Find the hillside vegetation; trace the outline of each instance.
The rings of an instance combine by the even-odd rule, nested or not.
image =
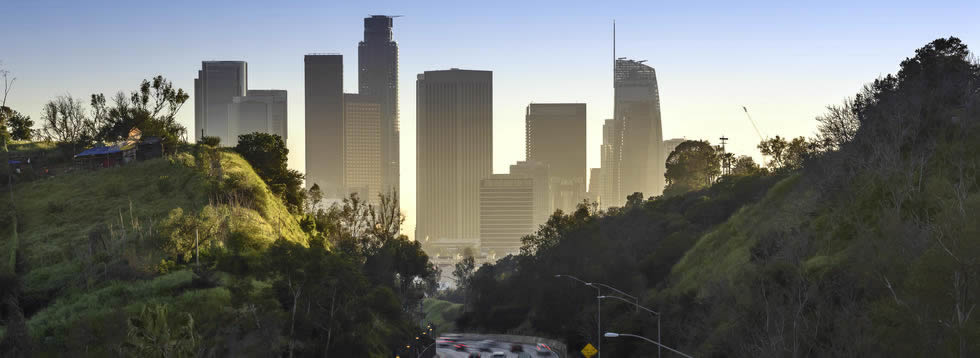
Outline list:
[[[146,303],[175,302],[198,295],[210,295],[228,301],[228,291],[221,288],[195,289],[191,283],[194,275],[187,269],[170,273],[179,261],[192,262],[191,248],[184,245],[196,235],[199,239],[200,255],[208,255],[211,247],[226,245],[229,235],[242,235],[256,245],[269,246],[279,238],[305,244],[307,240],[296,219],[267,188],[248,163],[235,153],[221,152],[224,182],[210,180],[196,165],[189,152],[165,159],[155,159],[115,168],[73,173],[16,185],[14,190],[17,207],[19,244],[17,270],[23,278],[22,309],[29,318],[28,325],[33,338],[58,346],[65,343],[75,331],[98,334],[92,323],[116,318],[138,311]],[[215,194],[215,183],[231,185],[250,194],[232,203]],[[0,232],[7,253],[12,250],[9,231]],[[0,197],[0,206],[8,208],[9,196]],[[181,307],[196,313],[207,307]],[[116,329],[125,329],[125,322],[118,320]]]
[[[791,161],[772,160],[770,170],[731,171],[706,188],[647,199],[632,195],[624,208],[598,213],[583,205],[576,213],[556,215],[534,235],[527,237],[522,254],[476,270],[466,289],[466,308],[456,324],[475,330],[529,332],[566,339],[571,349],[597,341],[595,289],[556,274],[608,284],[639,296],[640,304],[661,312],[661,332],[654,317],[616,300],[602,303],[602,330],[662,337],[662,343],[697,356],[793,357],[808,356],[977,356],[980,352],[980,324],[975,309],[980,300],[980,223],[976,220],[980,205],[980,66],[956,37],[932,41],[902,62],[898,73],[876,79],[855,96],[821,116],[817,139],[793,139]],[[604,353],[613,356],[656,356],[656,347],[636,340],[602,338]],[[759,145],[772,156],[785,147],[778,138]]]

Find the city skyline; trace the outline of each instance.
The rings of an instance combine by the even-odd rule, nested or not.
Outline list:
[[[324,22],[325,11],[305,17],[277,31],[262,30],[280,36],[304,25],[316,35],[314,39],[299,37],[278,43],[282,50],[269,53],[263,49],[269,45],[214,46],[215,41],[233,37],[217,29],[208,39],[180,38],[188,50],[143,62],[131,61],[128,53],[114,59],[98,58],[103,64],[94,64],[83,49],[67,45],[64,55],[46,56],[47,50],[16,51],[28,37],[14,39],[13,50],[0,59],[19,81],[9,101],[17,109],[38,119],[42,102],[66,92],[85,98],[90,93],[125,91],[142,79],[159,73],[174,81],[174,85],[192,93],[194,73],[203,59],[242,60],[261,70],[250,73],[250,88],[282,88],[297,94],[302,93],[302,55],[319,51],[339,51],[346,56],[344,92],[355,92],[356,62],[351,58],[363,18],[374,13],[407,14],[399,23],[399,43],[402,51],[401,78],[408,78],[424,71],[453,67],[489,69],[495,71],[494,141],[523,135],[523,109],[532,101],[581,102],[588,103],[588,168],[598,167],[602,121],[612,115],[610,24],[613,18],[619,19],[619,54],[649,61],[659,72],[664,123],[664,138],[714,139],[723,134],[734,139],[727,148],[736,153],[758,155],[754,147],[758,140],[738,106],[747,105],[763,131],[771,134],[812,135],[812,118],[822,113],[825,105],[841,102],[841,93],[852,93],[867,81],[867,72],[883,73],[882,68],[893,68],[895,56],[904,56],[923,41],[939,36],[957,35],[967,42],[976,42],[978,33],[964,17],[944,18],[944,24],[909,25],[908,19],[918,14],[907,5],[875,10],[884,13],[873,27],[843,28],[834,33],[861,30],[869,35],[894,35],[874,48],[864,48],[857,39],[820,40],[804,46],[791,43],[794,37],[812,38],[831,25],[820,25],[820,18],[844,16],[844,12],[870,13],[870,7],[817,11],[806,24],[799,24],[787,33],[762,36],[763,46],[748,46],[758,42],[740,42],[753,53],[724,44],[792,21],[797,12],[778,8],[757,12],[720,9],[693,23],[703,25],[719,18],[718,25],[735,29],[704,40],[696,50],[683,47],[706,33],[677,23],[692,17],[690,8],[667,8],[662,16],[678,15],[679,19],[652,26],[625,8],[603,10],[586,20],[575,8],[548,14],[552,30],[534,24],[529,17],[509,17],[498,12],[487,12],[488,17],[498,16],[499,21],[481,20],[448,35],[445,41],[426,42],[422,40],[439,32],[437,17],[462,12],[461,8],[425,13],[404,11],[394,4],[386,11],[346,7]],[[403,137],[413,139],[402,141],[402,170],[414,168],[414,85],[400,88]],[[302,137],[303,95],[289,96],[291,166],[304,172]],[[523,159],[523,144],[495,145],[493,173],[505,173],[508,165]],[[140,13],[135,8],[121,7],[87,20],[64,19],[66,30],[76,21],[104,21],[104,25],[81,32],[98,35],[130,25],[127,20],[105,21],[103,17],[122,12]],[[10,24],[31,33],[34,25],[20,22],[46,6],[15,3]],[[582,58],[570,58],[563,49],[572,42],[555,37],[570,31],[579,35],[576,50]],[[54,38],[53,45],[72,37],[57,38],[64,30],[41,29],[30,40]],[[530,54],[517,61],[505,59],[512,52],[498,51],[504,41]],[[403,207],[409,219],[405,232],[411,236],[414,198],[403,194]],[[203,19],[182,15],[170,26],[180,24],[192,29],[202,27]],[[193,128],[193,105],[189,102],[177,117],[186,127]],[[535,93],[557,93],[540,84],[552,82],[569,90],[551,98],[542,98]],[[513,33],[538,31],[550,40],[546,45]],[[492,50],[470,51],[478,45],[460,41],[465,35],[484,42]],[[677,26],[674,39],[644,37],[667,31],[662,26]],[[413,171],[402,174],[402,188],[415,188]],[[255,5],[236,11],[239,16],[259,16]],[[739,60],[733,64],[710,55],[719,51]],[[581,81],[561,80],[573,69],[582,74]],[[162,52],[175,44],[152,36],[148,41],[160,43]],[[566,59],[563,64],[540,55],[550,51]],[[958,14],[976,13],[976,4],[964,2],[966,9]],[[69,4],[53,11],[64,16],[73,12]],[[494,28],[512,26],[511,31],[495,33]],[[768,71],[790,73],[782,76],[765,76]],[[787,93],[801,88],[799,98]],[[684,55],[668,49],[685,48]],[[718,133],[704,133],[702,128],[711,128]],[[755,24],[751,19],[771,19]],[[326,24],[310,26],[315,20]]]

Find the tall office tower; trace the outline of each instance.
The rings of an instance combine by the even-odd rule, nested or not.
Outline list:
[[[285,143],[287,139],[287,90],[248,90],[246,96],[234,97],[228,109],[230,141],[224,144],[228,146],[237,145],[238,136],[256,132],[280,135]]]
[[[601,184],[601,168],[590,168],[589,182],[588,185],[587,197],[591,203],[600,203],[602,185]]]
[[[480,207],[480,249],[486,253],[494,252],[497,258],[503,257],[509,254],[519,253],[521,245],[521,238],[533,232],[536,227],[533,222],[534,206],[534,190],[533,179],[509,174],[494,174],[489,178],[481,180],[480,185],[479,203]]]
[[[243,61],[202,61],[202,69],[198,71],[198,76],[195,80],[195,139],[200,140],[202,135],[219,137],[222,144],[227,146],[233,141],[238,142],[229,131],[229,122],[228,109],[234,97],[245,96],[247,88],[247,63]]]
[[[305,122],[306,136],[305,140],[306,160],[306,187],[311,187],[314,183],[318,184],[325,197],[335,199],[344,197],[346,193],[343,187],[344,172],[343,111],[343,56],[338,54],[311,54],[304,57],[305,97]]]
[[[386,191],[392,189],[399,193],[400,168],[399,151],[400,139],[398,89],[398,45],[392,38],[393,18],[389,16],[375,15],[364,19],[364,40],[359,43],[358,52],[358,66],[359,94],[373,97],[381,106],[381,154],[383,186]]]
[[[614,109],[615,119],[623,121],[623,131],[621,177],[621,195],[626,196],[640,191],[646,197],[662,194],[664,183],[665,162],[658,87],[655,70],[639,61],[626,59],[617,59],[615,63],[614,76],[614,86],[615,94]]]
[[[601,200],[600,204],[602,208],[616,207],[622,206],[625,201],[625,196],[622,191],[621,180],[622,145],[623,137],[623,120],[608,119],[604,121],[603,130],[603,141],[601,147],[601,181],[600,196]]]
[[[361,199],[373,203],[378,203],[378,194],[382,191],[381,160],[381,106],[372,98],[357,94],[344,94],[344,188],[349,193],[357,193]]]
[[[492,171],[492,139],[493,109],[492,71],[481,71],[453,69],[442,71],[427,71],[417,77],[417,239],[423,241],[430,248],[456,248],[479,245],[479,190],[480,180],[488,178]]]
[[[549,166],[541,162],[524,161],[520,161],[510,166],[509,171],[512,176],[518,177],[529,178],[533,180],[534,204],[533,225],[535,228],[545,223],[554,211],[551,193],[551,182],[549,176]]]
[[[573,212],[585,197],[586,187],[586,103],[531,103],[526,110],[526,160],[543,162],[549,166],[549,170],[553,200],[553,207],[568,213]]]

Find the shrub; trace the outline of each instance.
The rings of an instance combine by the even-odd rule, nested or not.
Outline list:
[[[169,176],[160,176],[157,181],[157,188],[160,192],[160,193],[165,195],[170,193],[173,189],[173,184]]]

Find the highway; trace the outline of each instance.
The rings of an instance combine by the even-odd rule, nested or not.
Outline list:
[[[479,352],[480,340],[471,340],[464,336],[456,342],[466,344],[469,348],[466,352],[456,351],[453,346],[437,348],[437,357],[444,358],[468,358],[470,353],[480,353],[480,357],[487,358],[491,358],[494,352],[501,352],[505,353],[505,357],[512,358],[517,358],[519,353],[511,353],[510,350],[512,344],[507,342],[497,342],[496,347],[492,348],[491,352]],[[531,344],[523,344],[524,352],[526,353],[525,357],[544,358],[558,358],[557,354],[553,353],[545,355],[538,355],[535,349],[535,345]]]

